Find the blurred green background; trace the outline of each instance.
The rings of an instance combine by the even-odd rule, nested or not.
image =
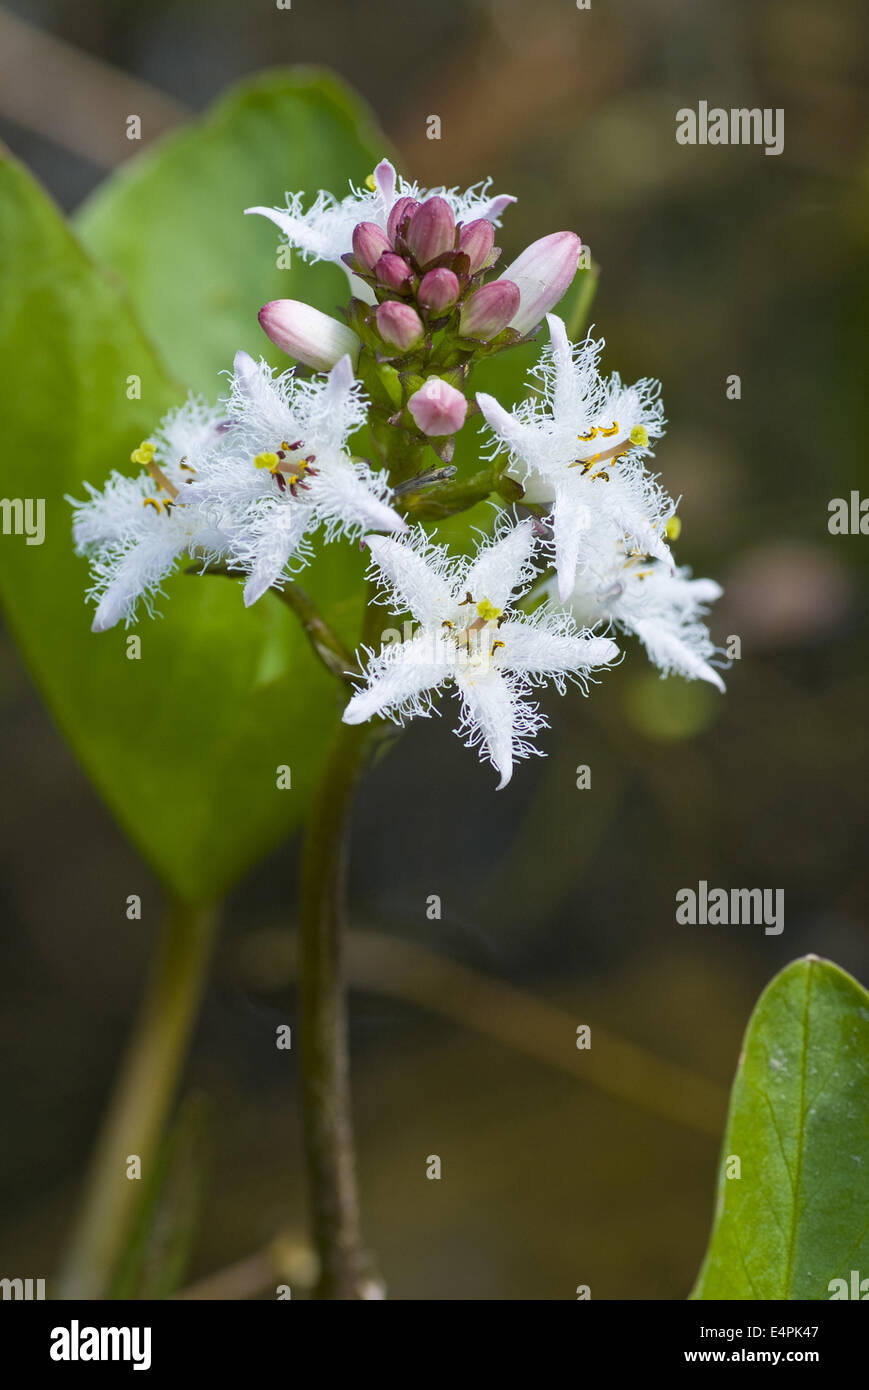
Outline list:
[[[867,538],[828,535],[828,500],[868,486],[861,439],[866,422],[867,9],[799,0],[623,0],[452,3],[267,3],[49,3],[10,5],[0,19],[0,137],[71,210],[129,149],[106,133],[118,101],[156,131],[207,105],[232,79],[278,62],[328,64],[365,95],[402,157],[403,172],[425,184],[469,184],[487,175],[520,198],[500,238],[509,257],[545,231],[575,227],[602,268],[593,317],[611,369],[661,378],[670,429],[656,461],[672,494],[684,494],[680,559],[727,586],[711,622],[715,639],[742,638],[724,699],[709,688],[658,679],[638,651],[584,700],[549,701],[548,759],[526,763],[502,795],[440,720],[418,723],[370,776],[358,801],[350,889],[355,941],[352,1039],[364,1229],[395,1299],[569,1299],[585,1283],[595,1298],[684,1298],[706,1245],[724,1103],[749,1011],[764,982],[790,958],[815,950],[869,983],[866,832]],[[160,890],[102,807],[46,715],[8,636],[0,637],[0,774],[6,789],[2,843],[0,1254],[3,1274],[50,1275],[69,1229],[85,1166],[144,978],[160,916]],[[236,1267],[279,1235],[304,1242],[304,1201],[295,1089],[296,1055],[275,1051],[274,1027],[296,1018],[285,932],[297,885],[292,844],[260,866],[232,895],[182,1090],[196,1113],[185,1205],[197,1198],[197,1226],[187,1283],[230,1267],[228,1293],[255,1293],[257,1266]],[[753,927],[677,927],[673,895],[702,878],[715,886],[784,888],[787,921],[780,937]],[[699,103],[785,109],[785,152],[675,144],[675,111]],[[24,22],[34,27],[31,66],[10,61]],[[129,923],[117,906],[132,892],[143,895],[144,921]],[[591,1054],[574,1049],[579,1023],[592,1025]],[[426,1157],[441,1155],[443,1180],[426,1181]],[[575,790],[577,764],[591,766],[592,790]],[[426,918],[428,895],[442,896],[441,921]],[[441,116],[441,141],[426,139],[428,115]],[[741,376],[741,400],[725,397],[730,375]]]

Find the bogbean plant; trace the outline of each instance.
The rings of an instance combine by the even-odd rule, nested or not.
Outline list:
[[[273,300],[258,312],[270,340],[298,363],[281,373],[239,351],[225,396],[214,406],[193,396],[163,419],[130,456],[138,472],[118,471],[74,507],[74,543],[90,561],[96,633],[152,613],[164,580],[186,555],[200,571],[239,575],[246,606],[275,590],[299,613],[316,654],[347,688],[342,721],[307,828],[300,914],[303,1084],[308,1152],[323,1296],[364,1296],[376,1289],[361,1253],[351,1156],[340,960],[340,879],[345,819],[363,757],[383,723],[435,712],[440,692],[453,686],[459,701],[457,731],[507,786],[517,761],[532,753],[546,718],[534,697],[535,686],[582,690],[621,657],[616,638],[633,633],[661,671],[723,686],[703,614],[721,589],[675,564],[676,507],[648,465],[665,425],[658,384],[648,379],[630,385],[600,372],[602,341],[570,342],[564,322],[553,313],[577,273],[582,243],[571,230],[544,235],[503,270],[495,232],[514,199],[490,194],[488,186],[426,192],[402,180],[384,159],[364,186],[340,200],[322,191],[306,211],[302,194],[288,195],[285,209],[258,208],[305,258],[335,261],[348,273],[350,296],[341,322],[297,300]],[[296,578],[323,545],[361,542],[368,558],[369,598],[358,652],[350,654],[313,605]],[[473,386],[476,365],[539,336],[542,343],[525,402],[511,410]],[[437,537],[437,522],[488,499],[495,514],[469,555],[452,554]],[[480,467],[461,474],[452,462],[456,435],[478,430]],[[382,641],[382,604],[414,623],[405,641]],[[371,458],[353,452],[364,437]]]

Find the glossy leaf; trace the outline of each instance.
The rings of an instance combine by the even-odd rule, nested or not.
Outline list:
[[[72,238],[58,213],[21,168],[7,159],[0,166],[0,368],[4,383],[4,408],[0,416],[0,491],[6,499],[45,499],[45,543],[30,546],[23,535],[0,536],[0,595],[12,627],[40,688],[74,750],[118,819],[171,890],[188,902],[216,897],[257,857],[267,852],[300,822],[334,718],[335,684],[314,661],[294,616],[272,595],[246,612],[234,581],[178,575],[167,583],[166,619],[141,625],[141,659],[130,659],[123,628],[95,637],[84,600],[88,567],[73,555],[67,494],[83,496],[82,480],[102,484],[112,467],[127,467],[131,449],[153,429],[154,419],[184,394],[168,375],[117,285],[107,280]],[[357,620],[360,558],[351,546],[331,547],[333,561],[318,567],[319,595],[335,620],[353,631]],[[276,767],[290,765],[293,790],[277,790]],[[128,398],[132,377],[141,381],[141,400]]]
[[[771,981],[751,1016],[734,1084],[721,1161],[715,1219],[709,1248],[692,1297],[712,1300],[829,1299],[838,1287],[831,1282],[840,1278],[851,1289],[852,1271],[869,1281],[869,996],[859,984],[833,964],[812,956],[795,961]]]

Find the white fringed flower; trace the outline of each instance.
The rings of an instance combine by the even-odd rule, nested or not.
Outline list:
[[[135,620],[139,600],[153,616],[153,599],[184,553],[206,560],[219,558],[225,551],[229,538],[191,502],[188,485],[222,442],[222,411],[192,397],[183,406],[169,413],[150,441],[143,442],[131,456],[144,470],[135,478],[113,471],[102,492],[85,483],[90,498],[84,502],[69,498],[74,508],[73,531],[77,552],[89,558],[93,581],[87,596],[98,604],[92,626],[95,632],[107,631],[125,617],[127,626]]]
[[[626,387],[618,375],[602,378],[597,367],[603,343],[589,338],[577,348],[570,344],[562,319],[549,314],[550,342],[534,372],[542,386],[539,394],[509,413],[490,394],[478,393],[477,402],[500,447],[509,449],[511,471],[525,487],[527,501],[553,502],[554,552],[560,598],[570,594],[588,535],[599,527],[623,533],[632,545],[669,563],[671,559],[665,537],[666,522],[676,508],[642,462],[653,440],[662,434],[664,423],[658,383],[648,379]]]
[[[288,577],[286,568],[299,569],[311,555],[307,534],[323,524],[327,541],[373,529],[405,531],[404,519],[386,503],[390,490],[387,477],[349,455],[346,441],[365,419],[365,401],[347,355],[337,363],[326,379],[298,380],[291,371],[277,376],[264,360],[257,364],[246,352],[236,354],[228,408],[230,427],[227,445],[195,479],[190,489],[191,498],[218,529],[230,531],[229,563],[248,572],[243,598],[248,606]]]
[[[246,209],[247,213],[263,215],[271,220],[286,237],[290,246],[298,249],[307,260],[330,260],[341,265],[341,257],[352,250],[352,232],[359,222],[373,222],[385,231],[390,211],[399,197],[411,197],[420,201],[433,196],[443,197],[449,204],[457,222],[467,222],[483,217],[497,224],[506,207],[515,200],[511,195],[489,196],[490,179],[465,191],[442,188],[424,190],[398,176],[392,164],[385,159],[378,164],[371,179],[372,189],[353,189],[349,195],[339,200],[331,193],[321,190],[306,213],[303,209],[304,193],[286,193],[286,209],[257,206]],[[353,289],[365,286],[356,278]]]
[[[538,751],[529,740],[548,722],[536,704],[527,698],[533,687],[551,680],[562,694],[568,679],[584,687],[593,670],[613,662],[619,651],[614,642],[578,629],[569,615],[540,608],[530,616],[511,611],[514,592],[525,590],[535,574],[533,522],[504,525],[469,559],[448,556],[447,548],[431,544],[422,529],[399,541],[377,536],[368,537],[374,572],[390,590],[387,599],[398,613],[410,610],[420,629],[404,643],[384,646],[378,654],[366,650],[366,686],[351,697],[343,716],[346,723],[360,723],[380,714],[400,723],[412,716],[431,714],[435,691],[454,681],[462,705],[457,733],[500,773],[499,789],[510,782],[514,761]]]
[[[723,589],[712,579],[692,579],[690,567],[676,568],[638,554],[610,534],[597,537],[591,542],[575,586],[565,603],[577,621],[592,625],[602,621],[614,623],[622,631],[634,634],[643,644],[651,661],[666,675],[674,672],[687,678],[707,680],[723,692],[725,684],[710,662],[718,652],[702,619],[708,605],[720,597]]]

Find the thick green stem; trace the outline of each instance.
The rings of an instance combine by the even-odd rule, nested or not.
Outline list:
[[[301,1073],[305,1147],[312,1206],[314,1241],[321,1265],[315,1298],[349,1300],[371,1297],[374,1286],[362,1250],[352,1131],[344,965],[343,917],[346,833],[353,797],[373,734],[372,726],[339,725],[306,824],[302,860],[298,975],[301,1007]]]
[[[175,904],[168,910],[151,977],[93,1157],[84,1202],[73,1240],[58,1279],[56,1295],[62,1299],[105,1299],[130,1233],[143,1183],[127,1177],[127,1156],[139,1155],[143,1180],[148,1177],[172,1102],[208,967],[218,912],[213,907],[193,908]]]

